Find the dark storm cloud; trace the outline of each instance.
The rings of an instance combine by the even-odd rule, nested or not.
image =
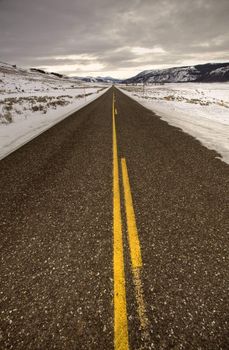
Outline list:
[[[26,66],[41,66],[77,75],[77,72],[85,72],[95,74],[99,72],[115,72],[119,75],[129,75],[144,68],[210,61],[229,60],[228,43],[229,45],[228,33],[229,0],[124,0],[85,0],[81,1],[73,0],[0,0],[0,59]]]

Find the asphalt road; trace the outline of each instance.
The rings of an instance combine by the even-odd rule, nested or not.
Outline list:
[[[195,139],[163,121],[157,116],[117,90],[112,88],[102,96],[7,157],[0,162],[0,248],[1,254],[0,277],[0,349],[42,350],[57,349],[65,350],[88,349],[114,350],[159,349],[199,349],[216,350],[229,348],[228,305],[229,276],[228,261],[228,212],[229,166],[216,158],[217,154],[205,148]]]

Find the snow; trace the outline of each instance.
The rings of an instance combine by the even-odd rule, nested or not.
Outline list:
[[[0,62],[0,160],[46,130],[84,106],[104,93],[108,88],[104,85],[82,83],[75,79],[62,78],[58,78],[49,74],[43,74],[20,69],[11,66]]]
[[[171,84],[145,86],[144,91],[142,86],[130,86],[120,89],[125,93],[149,109],[150,109],[171,125],[175,126],[180,128],[200,141],[205,146],[216,151],[222,156],[222,160],[229,164],[229,83],[169,83]]]

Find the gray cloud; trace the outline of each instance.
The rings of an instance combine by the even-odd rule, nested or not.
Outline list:
[[[0,59],[24,66],[41,66],[49,69],[76,75],[90,74],[95,75],[100,72],[105,74],[109,73],[119,76],[129,76],[138,72],[142,69],[175,65],[190,64],[209,61],[224,61],[229,60],[229,39],[228,30],[229,0],[223,0],[152,0],[85,0],[81,1],[73,0],[0,0]]]

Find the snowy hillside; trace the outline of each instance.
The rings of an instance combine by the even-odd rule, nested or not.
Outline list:
[[[128,84],[143,83],[151,84],[152,83],[164,83],[171,82],[169,83],[184,82],[224,82],[229,81],[229,63],[223,63],[221,64],[215,63],[213,64],[207,64],[192,66],[178,67],[160,70],[147,70],[140,73],[134,77],[124,80],[123,82]]]
[[[51,126],[71,112],[84,105],[99,96],[106,87],[104,84],[88,84],[73,78],[63,77],[54,73],[46,73],[35,69],[31,70],[21,69],[5,63],[0,62],[0,159],[7,154],[13,149],[27,140]]]
[[[173,84],[172,83],[159,86],[134,86],[122,87],[122,91],[153,111],[170,124],[178,127],[198,139],[204,145],[210,149],[216,150],[222,157],[225,162],[229,163],[229,141],[228,137],[229,133],[229,83],[185,83]]]
[[[72,88],[78,87],[82,85],[81,81],[74,79],[70,79],[66,77],[61,78],[53,74],[56,73],[41,73],[41,70],[29,69],[29,70],[18,68],[9,64],[0,62],[0,93],[5,95],[7,93],[11,94],[14,93],[24,93],[47,92],[52,92],[61,88],[62,90]]]

